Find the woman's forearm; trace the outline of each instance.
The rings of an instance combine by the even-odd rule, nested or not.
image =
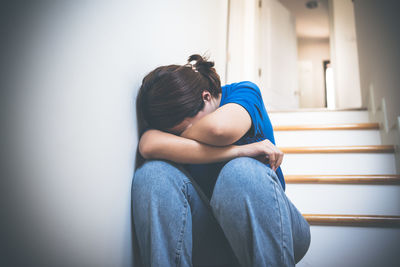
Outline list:
[[[173,161],[179,163],[189,163],[196,164],[217,162],[229,160],[234,158],[240,156],[240,147],[232,145],[220,147],[213,146],[201,143],[197,141],[178,136],[168,133],[156,130],[147,130],[142,136],[139,143],[139,150],[142,156],[147,159],[163,159]]]

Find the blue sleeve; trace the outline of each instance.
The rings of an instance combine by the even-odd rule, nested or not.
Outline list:
[[[232,85],[231,92],[227,97],[224,104],[231,103],[235,103],[240,105],[246,109],[250,116],[252,121],[252,125],[250,133],[253,135],[258,132],[262,132],[263,128],[262,121],[263,121],[262,114],[265,107],[262,98],[261,92],[257,85],[249,81],[237,83]]]

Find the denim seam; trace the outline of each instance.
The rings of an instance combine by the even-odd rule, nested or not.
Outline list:
[[[283,187],[275,171],[274,171],[268,167],[267,166],[267,170],[269,177],[270,175],[272,179],[276,184],[280,185],[279,186],[282,190],[284,193]]]
[[[280,225],[280,231],[282,243],[281,246],[281,260],[282,264],[284,262],[283,258],[284,258],[283,252],[284,242],[283,228],[282,219],[281,208],[279,204],[277,193],[277,189],[276,186],[272,180],[272,184],[275,192],[275,198],[277,205],[279,213]]]
[[[189,207],[190,205],[189,203],[191,203],[191,196],[188,191],[188,184],[191,184],[192,186],[192,183],[189,179],[188,181],[184,181],[184,184],[185,190],[182,190],[185,196],[188,201]]]
[[[184,235],[187,223],[188,208],[187,195],[187,183],[191,183],[189,182],[184,182],[184,183],[181,188],[181,190],[183,193],[185,197],[184,198],[184,204],[183,219],[183,223],[182,227],[178,241],[176,251],[176,262],[177,266],[179,266],[181,261],[182,243],[183,244]]]
[[[282,251],[281,256],[282,264],[285,264],[285,249],[287,249],[287,244],[289,241],[284,238],[288,236],[284,234],[283,228],[282,215],[281,211],[282,209],[277,197],[278,191],[279,190],[284,194],[285,194],[278,178],[278,177],[275,172],[271,169],[267,168],[267,172],[268,172],[272,179],[272,183],[274,186],[277,204],[278,204],[280,217],[281,227],[281,233],[282,247],[281,245]],[[292,220],[292,215],[289,211],[290,221]],[[287,202],[282,203],[285,205],[286,203]],[[275,180],[274,178],[275,175]]]

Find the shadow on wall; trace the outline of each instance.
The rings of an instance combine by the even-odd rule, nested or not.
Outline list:
[[[160,65],[185,63],[189,54],[209,52],[219,72],[224,74],[227,1],[153,1],[136,1],[112,2],[75,1],[69,2],[11,3],[2,5],[1,27],[5,28],[1,47],[2,57],[2,72],[8,80],[2,79],[2,116],[8,124],[3,133],[5,143],[2,155],[6,163],[2,188],[7,189],[7,194],[2,194],[6,206],[3,213],[2,235],[7,237],[1,245],[7,253],[6,265],[35,266],[132,266],[132,240],[130,209],[130,191],[137,142],[135,104],[136,92],[145,74]]]

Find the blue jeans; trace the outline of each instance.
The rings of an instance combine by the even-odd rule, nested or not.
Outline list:
[[[132,214],[141,260],[145,266],[216,266],[220,265],[233,266],[238,265],[246,267],[255,266],[293,266],[302,259],[309,247],[311,240],[309,224],[287,197],[274,171],[257,160],[246,157],[230,160],[222,169],[217,179],[210,202],[205,201],[202,192],[179,165],[169,163],[165,161],[148,161],[135,172],[132,188]]]

